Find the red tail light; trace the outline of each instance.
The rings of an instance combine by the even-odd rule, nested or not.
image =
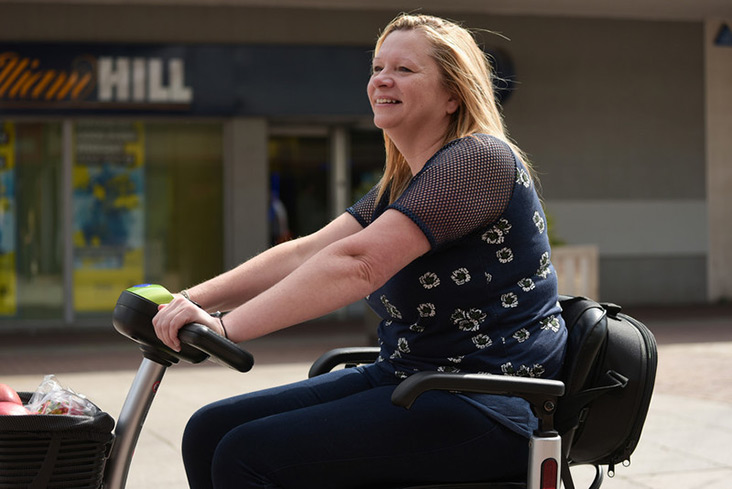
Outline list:
[[[558,464],[555,459],[550,458],[543,461],[541,468],[541,478],[540,485],[541,489],[558,489],[557,484]]]

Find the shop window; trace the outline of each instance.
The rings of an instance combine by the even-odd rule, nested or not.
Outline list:
[[[222,272],[223,257],[222,135],[221,124],[195,123],[152,123],[117,121],[83,121],[76,123],[74,153],[74,220],[73,227],[74,257],[74,309],[78,315],[108,314],[122,290],[132,285],[145,282],[161,283],[171,290],[178,290]]]
[[[178,290],[222,272],[223,263],[222,131],[220,124],[196,123],[153,123],[91,120],[75,123],[73,178],[74,308],[77,315],[109,314],[120,292],[131,285],[146,282],[160,283],[172,290]]]
[[[146,166],[145,129],[143,124],[138,122],[85,120],[75,123],[72,148],[73,202],[72,236],[73,246],[73,300],[76,313],[105,313],[112,309],[119,293],[129,286],[144,282],[145,274],[144,247],[146,179]]]
[[[223,184],[222,125],[218,123],[150,123],[130,121],[82,120],[73,123],[70,139],[64,140],[62,123],[0,121],[0,320],[63,322],[99,317],[107,320],[120,292],[131,285],[144,282],[158,282],[175,291],[223,272]],[[64,188],[64,167],[71,176],[71,188]],[[72,155],[65,164],[63,154]],[[72,290],[64,290],[65,284],[71,284]],[[70,209],[70,215],[65,216],[64,209]]]
[[[0,318],[48,319],[62,318],[64,309],[63,278],[63,248],[61,192],[61,125],[57,123],[32,123],[0,122]]]

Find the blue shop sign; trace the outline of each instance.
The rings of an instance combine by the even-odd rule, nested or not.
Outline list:
[[[312,46],[137,45],[57,43],[0,43],[0,112],[7,114],[45,113],[49,114],[118,113],[138,114],[142,113],[231,116],[242,115],[276,116],[309,115],[361,115],[370,113],[365,87],[369,76],[371,47]]]

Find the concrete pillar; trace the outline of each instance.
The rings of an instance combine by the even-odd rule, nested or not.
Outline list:
[[[332,220],[344,212],[347,207],[351,205],[351,188],[349,163],[350,153],[350,143],[348,129],[344,126],[336,126],[331,129],[330,134],[330,215]]]
[[[725,23],[732,27],[732,19],[708,19],[705,23],[705,37],[704,41],[705,61],[707,184],[708,221],[709,237],[708,264],[708,297],[710,301],[732,300],[732,46],[722,45],[715,45],[715,39]]]
[[[268,245],[268,201],[269,197],[268,142],[268,132],[267,121],[262,118],[236,118],[226,122],[224,130],[224,248],[226,269],[232,268],[265,249]]]

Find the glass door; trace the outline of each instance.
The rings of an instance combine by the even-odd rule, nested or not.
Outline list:
[[[356,129],[345,127],[274,127],[269,140],[270,202],[269,218],[271,234],[269,243],[274,244],[293,237],[306,235],[315,231],[326,224],[367,192],[379,179],[383,170],[384,158],[383,138],[380,131],[369,129]]]
[[[271,245],[296,237],[306,235],[318,230],[329,221],[328,203],[329,199],[329,145],[327,131],[311,132],[299,135],[291,131],[275,132],[269,140],[270,202],[268,214]]]

